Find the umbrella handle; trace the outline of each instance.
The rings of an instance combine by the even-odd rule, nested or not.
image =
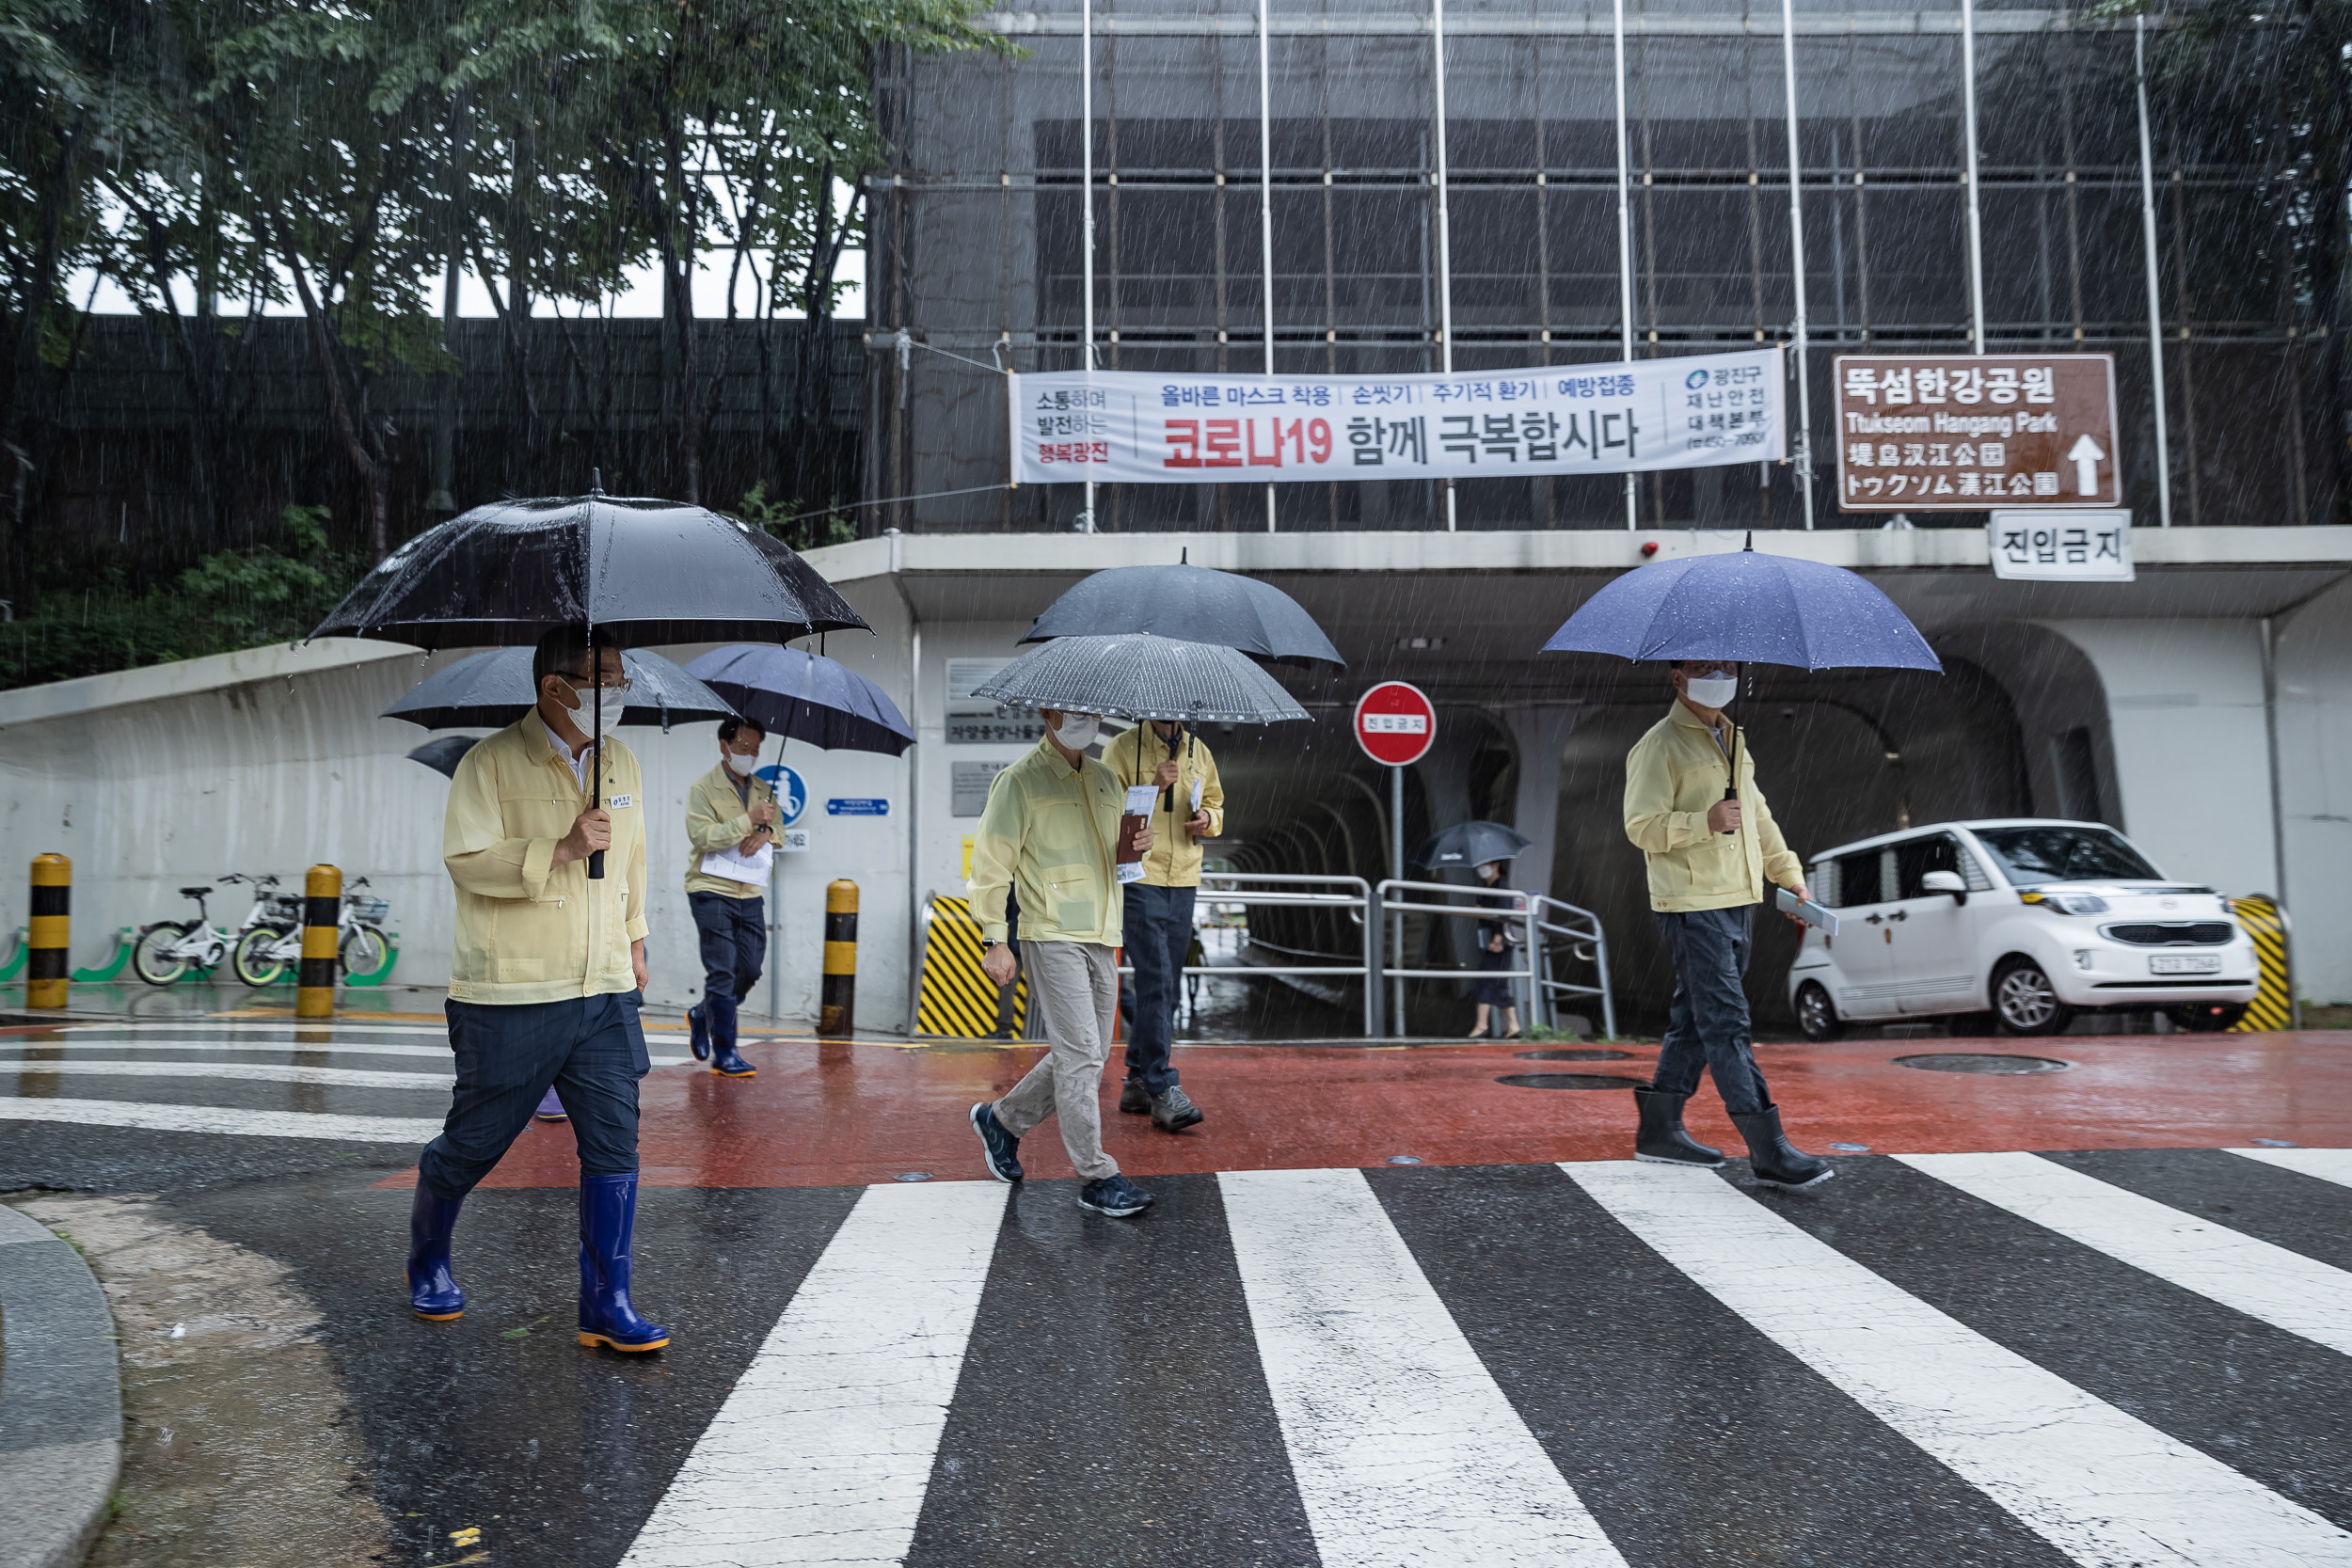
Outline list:
[[[588,631],[588,656],[591,668],[592,690],[592,741],[593,754],[590,808],[595,809],[601,805],[601,670],[593,624]],[[600,880],[605,879],[605,850],[595,850],[588,857],[586,875],[588,879]]]

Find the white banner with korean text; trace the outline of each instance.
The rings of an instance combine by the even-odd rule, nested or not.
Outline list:
[[[1078,371],[1009,375],[1015,483],[1213,483],[1394,479],[1491,479],[1581,473],[1607,474],[1780,460],[1785,454],[1784,361],[1780,349],[1645,361],[1393,376],[1212,375]]]

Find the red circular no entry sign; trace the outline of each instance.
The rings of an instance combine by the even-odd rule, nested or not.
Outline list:
[[[1360,747],[1371,759],[1385,766],[1406,766],[1419,760],[1434,742],[1436,721],[1434,705],[1422,690],[1407,683],[1391,681],[1375,686],[1359,699],[1354,713],[1354,733]]]

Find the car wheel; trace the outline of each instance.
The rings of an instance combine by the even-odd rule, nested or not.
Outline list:
[[[132,967],[141,980],[152,986],[168,986],[186,974],[189,966],[184,958],[166,956],[191,927],[177,923],[162,922],[147,927],[139,936],[132,956]]]
[[[1838,1038],[1843,1031],[1843,1025],[1837,1015],[1833,1002],[1825,989],[1817,982],[1806,982],[1799,990],[1796,1000],[1796,1012],[1800,1029],[1807,1040],[1825,1043]]]
[[[2016,1036],[2044,1036],[2061,1033],[2072,1019],[2074,1010],[2060,1002],[2047,974],[2032,960],[2021,958],[2008,959],[1995,970],[1991,986],[1994,1015],[2001,1029]]]
[[[2201,1033],[2224,1032],[2233,1028],[2242,1021],[2248,1009],[2247,1005],[2211,1004],[2185,1005],[2169,1009],[2171,1021],[2185,1031]]]

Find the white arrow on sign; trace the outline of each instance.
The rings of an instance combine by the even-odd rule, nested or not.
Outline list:
[[[2095,467],[2106,455],[2091,436],[2086,434],[2078,438],[2067,454],[2067,458],[2076,466],[2077,494],[2084,496],[2096,496],[2099,490]]]

